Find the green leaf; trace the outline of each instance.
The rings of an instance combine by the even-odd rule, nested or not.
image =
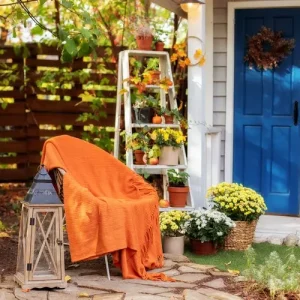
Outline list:
[[[81,57],[85,56],[89,54],[90,54],[91,50],[91,49],[88,43],[84,42],[83,42],[80,47],[80,48],[78,52],[78,56]]]
[[[39,26],[35,26],[33,29],[32,27],[31,34],[36,35],[42,35],[43,33],[43,29]]]
[[[70,55],[74,57],[76,55],[78,51],[77,50],[77,46],[74,40],[72,39],[67,39],[66,44],[65,43],[64,48]]]
[[[73,5],[74,4],[70,1],[66,0],[62,0],[61,4],[62,2],[62,6],[66,7],[67,8],[71,8]]]
[[[17,27],[13,27],[13,38],[16,38],[17,37],[16,28]]]
[[[90,31],[90,30],[83,28],[81,28],[80,31],[83,36],[88,39],[92,37],[92,35]]]
[[[59,39],[63,41],[67,39],[68,33],[65,31],[59,26],[59,32],[58,30]]]
[[[66,50],[67,49],[63,49],[61,59],[62,62],[72,62],[73,58],[72,55],[69,54]]]
[[[47,1],[48,0],[40,0],[40,6],[43,6]]]

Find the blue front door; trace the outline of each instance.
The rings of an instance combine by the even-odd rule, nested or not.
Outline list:
[[[294,124],[298,113],[297,106],[298,101],[300,111],[300,9],[287,9],[237,10],[235,21],[235,67],[234,108],[234,152],[233,181],[241,183],[256,190],[264,196],[269,213],[293,215],[299,215],[299,171],[300,151],[299,124]],[[280,66],[273,71],[261,71],[250,69],[244,62],[247,37],[256,34],[263,25],[275,31],[283,31],[284,37],[294,38],[296,47],[291,55],[284,59]]]

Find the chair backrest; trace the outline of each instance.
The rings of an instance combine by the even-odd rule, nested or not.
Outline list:
[[[55,182],[53,182],[56,189],[59,197],[63,204],[64,202],[63,185],[63,176],[65,173],[64,169],[56,168],[50,171],[50,175],[52,179]]]

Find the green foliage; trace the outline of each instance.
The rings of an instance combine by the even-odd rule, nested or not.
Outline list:
[[[182,171],[178,171],[174,169],[169,169],[167,172],[169,182],[170,186],[176,186],[180,187],[181,186],[185,186],[188,180],[189,176],[190,175],[186,172]]]
[[[269,256],[265,260],[264,264],[258,265],[256,263],[256,252],[251,248],[246,252],[247,264],[247,268],[242,274],[249,280],[254,280],[258,287],[262,290],[268,289],[271,297],[273,299],[281,294],[289,292],[300,293],[300,275],[299,271],[300,265],[300,260],[296,258],[293,252],[288,255],[283,260],[276,251],[271,252]]]

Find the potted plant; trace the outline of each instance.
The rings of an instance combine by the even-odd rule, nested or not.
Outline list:
[[[149,23],[146,19],[140,19],[138,20],[132,24],[133,26],[133,32],[136,38],[137,46],[138,50],[150,50],[152,49],[153,35],[152,30]]]
[[[164,51],[164,44],[165,46],[164,40],[166,40],[168,36],[166,32],[164,30],[157,28],[155,28],[155,31],[156,33],[154,37],[154,43],[156,51]]]
[[[159,83],[160,79],[160,75],[161,73],[159,69],[159,59],[157,58],[150,58],[147,60],[147,64],[143,74],[144,78],[146,77],[147,78],[148,76],[148,80],[149,84],[155,84]]]
[[[173,211],[164,212],[160,213],[159,218],[160,229],[162,235],[163,253],[169,253],[177,255],[182,255],[184,252],[184,246],[185,222],[189,219],[189,215],[185,212],[173,210]]]
[[[147,128],[143,128],[142,130],[126,136],[126,149],[128,150],[132,150],[134,154],[135,158],[135,164],[140,165],[145,165],[147,162],[147,155],[149,148],[149,144],[150,140],[148,135],[147,133],[148,129]],[[124,130],[121,134],[122,135],[126,134]]]
[[[140,94],[134,94],[132,97],[133,106],[135,117],[135,122],[138,123],[151,123],[154,113],[154,109],[152,108],[157,106],[157,101],[154,97],[150,95]]]
[[[168,127],[166,128],[161,128],[153,130],[150,134],[151,139],[161,148],[161,153],[159,163],[163,165],[177,165],[179,161],[179,156],[180,148],[186,141],[186,136],[180,130],[172,129]]]
[[[213,204],[214,208],[224,213],[234,221],[236,225],[232,230],[228,237],[226,238],[224,246],[226,250],[246,250],[252,243],[257,222],[260,216],[265,212],[267,208],[265,203],[263,197],[252,189],[243,186],[243,185],[235,183],[228,183],[224,182],[210,188],[207,193],[207,196]]]
[[[235,227],[235,223],[228,217],[223,213],[212,209],[208,210],[203,209],[199,209],[189,213],[189,219],[185,222],[186,236],[190,238],[191,249],[193,253],[200,255],[206,255],[215,254],[217,251],[217,245],[223,243],[225,238],[229,233],[232,228]]]
[[[170,206],[173,207],[185,207],[187,202],[187,198],[189,191],[189,187],[187,186],[186,185],[188,181],[189,175],[187,172],[182,171],[178,171],[174,169],[169,169],[167,172],[168,179],[169,185],[168,189],[169,195]]]
[[[164,118],[164,123],[167,124],[173,124],[173,117],[171,113],[171,111],[166,108],[162,108],[162,114]]]

